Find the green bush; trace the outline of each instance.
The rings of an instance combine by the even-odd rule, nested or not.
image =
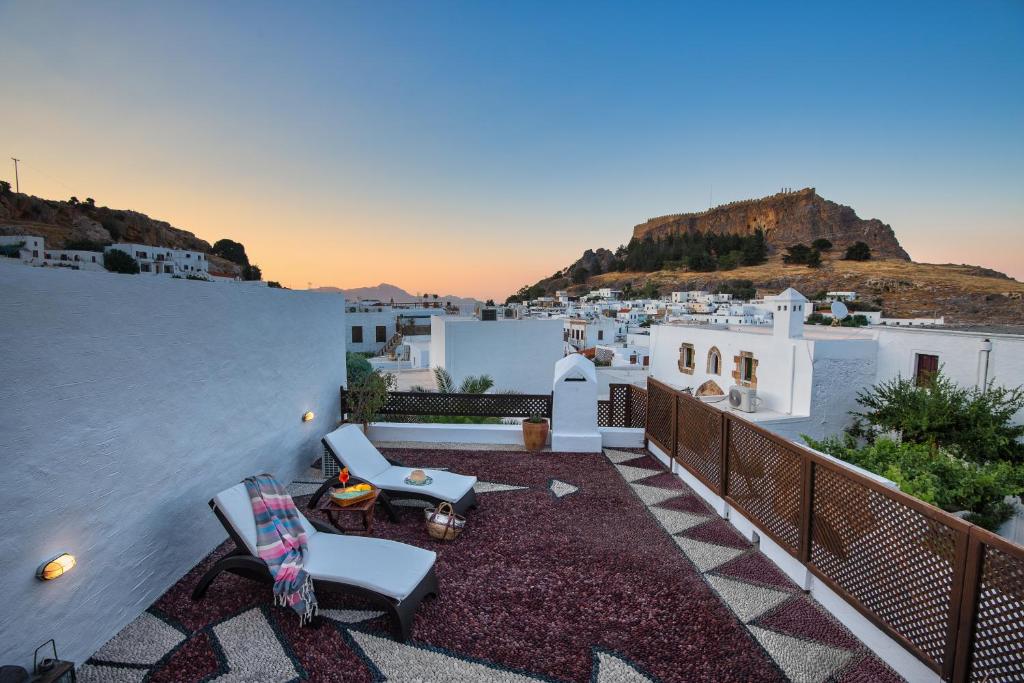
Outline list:
[[[380,410],[384,407],[387,401],[389,392],[395,388],[397,381],[393,374],[383,374],[378,371],[372,371],[357,382],[350,384],[348,394],[348,404],[350,421],[366,426],[378,419]]]
[[[358,353],[346,352],[346,359],[347,382],[350,387],[361,382],[369,374],[373,371],[372,367],[364,355]]]
[[[787,253],[783,257],[784,263],[795,265],[805,265],[815,268],[821,266],[821,261],[820,252],[816,249],[807,246],[803,244],[796,244],[786,248]]]
[[[869,245],[861,241],[857,241],[846,250],[844,258],[846,260],[866,261],[871,259],[872,255]]]
[[[107,271],[126,274],[136,274],[140,272],[140,268],[136,260],[124,251],[115,249],[106,252],[104,256],[104,266]]]
[[[1019,463],[1024,462],[1024,446],[1019,442],[1024,433],[1024,426],[1013,422],[1014,415],[1024,408],[1024,388],[1007,389],[990,384],[986,388],[962,387],[946,377],[940,368],[927,386],[917,386],[913,380],[898,377],[859,392],[856,401],[864,410],[852,413],[857,419],[850,431],[852,436],[862,436],[870,440],[878,433],[899,432],[903,441],[927,445],[933,450],[945,448],[968,460],[981,463],[1003,460]]]
[[[859,446],[854,436],[846,435],[842,438],[831,437],[821,441],[803,437],[811,447],[885,477],[897,483],[902,491],[949,512],[969,511],[968,520],[993,531],[1014,513],[1012,506],[1003,501],[1005,497],[1020,495],[1024,487],[1024,466],[1004,461],[981,463],[964,460],[951,451],[942,448],[936,449],[921,443],[899,443],[888,438],[879,438],[867,445]]]
[[[833,247],[833,243],[829,239],[825,238],[816,238],[811,244],[812,247],[817,250],[822,252],[831,250]]]
[[[25,242],[23,241],[17,243],[0,245],[0,256],[12,258],[18,258],[20,254],[20,250],[25,246]]]
[[[719,294],[731,294],[735,299],[744,300],[748,300],[756,298],[756,289],[753,284],[753,280],[739,279],[724,281],[717,286],[714,293]]]

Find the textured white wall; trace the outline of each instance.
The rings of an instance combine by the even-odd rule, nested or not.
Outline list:
[[[4,492],[0,505],[5,550],[0,554],[0,662],[29,666],[33,648],[53,636],[62,657],[82,662],[226,537],[206,503],[217,491],[265,469],[288,481],[316,457],[319,438],[337,423],[339,386],[345,378],[345,320],[342,296],[157,278],[33,268],[0,261],[0,457]],[[75,554],[80,564],[66,576],[44,584],[33,577],[38,564],[63,550]],[[317,413],[312,423],[300,422],[307,409]]]
[[[533,319],[486,321],[437,317],[432,317],[430,363],[446,368],[458,385],[468,375],[489,374],[494,381],[496,390],[512,389],[525,393],[550,393],[555,362],[564,356],[562,335],[563,323],[561,319]]]

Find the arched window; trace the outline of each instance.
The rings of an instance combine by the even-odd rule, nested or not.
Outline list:
[[[713,347],[708,351],[707,364],[707,373],[709,374],[720,375],[722,362],[721,358],[721,354],[717,348],[718,347]]]

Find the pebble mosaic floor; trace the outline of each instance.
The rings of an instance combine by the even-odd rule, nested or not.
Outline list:
[[[294,613],[271,605],[270,588],[226,573],[217,578],[204,600],[193,604],[189,595],[205,569],[232,547],[228,540],[78,668],[79,682],[318,681],[583,681],[613,683],[716,681],[883,682],[902,680],[676,478],[644,451],[605,450],[603,455],[393,448],[385,452],[411,466],[443,468],[478,475],[479,509],[469,511],[466,531],[446,545],[427,536],[416,501],[405,501],[398,524],[377,511],[375,534],[436,551],[441,595],[422,603],[409,644],[392,641],[380,612],[345,597],[317,594],[324,623],[319,629],[299,628]],[[288,487],[302,510],[317,481],[298,481]]]

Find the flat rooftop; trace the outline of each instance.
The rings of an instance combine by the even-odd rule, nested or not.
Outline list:
[[[466,531],[452,543],[441,543],[428,537],[417,501],[405,501],[397,524],[377,512],[374,534],[436,551],[440,596],[424,602],[417,613],[410,642],[402,644],[390,638],[383,614],[353,598],[317,592],[323,623],[319,628],[301,628],[293,611],[273,605],[270,587],[227,573],[217,578],[201,602],[189,597],[204,570],[234,548],[229,540],[202,561],[78,669],[78,681],[325,681],[595,681],[600,683],[726,681],[896,681],[901,679],[670,472],[645,451],[606,450],[601,454],[529,453],[503,450],[415,449],[384,449],[387,455],[412,466],[445,468],[478,476],[479,509],[468,511]],[[320,482],[312,473],[289,487],[301,510]]]

